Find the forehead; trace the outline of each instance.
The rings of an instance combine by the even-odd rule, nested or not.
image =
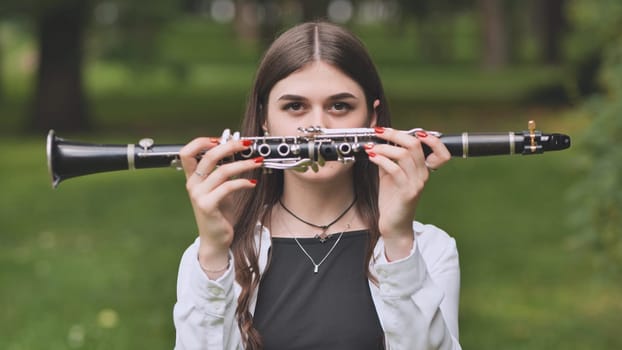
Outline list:
[[[273,101],[278,99],[281,95],[297,95],[311,99],[331,96],[342,93],[347,92],[360,99],[364,99],[364,93],[360,85],[340,70],[330,64],[320,61],[315,61],[294,72],[285,78],[276,83],[270,93],[269,100]]]

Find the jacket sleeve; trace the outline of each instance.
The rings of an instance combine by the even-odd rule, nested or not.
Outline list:
[[[376,248],[376,261],[373,267],[378,282],[376,291],[379,304],[377,308],[386,337],[387,348],[391,350],[442,349],[461,349],[458,339],[458,314],[460,279],[459,261],[455,240],[439,229],[431,225],[422,225],[415,222],[415,243],[410,255],[398,261],[388,262],[384,253],[384,246],[381,241]]]
[[[198,260],[198,249],[199,243],[198,239],[186,250],[182,257],[179,269],[177,285],[177,301],[175,305],[173,314],[176,331],[176,337],[175,350],[237,349],[239,342],[239,332],[234,315],[235,309],[233,259],[231,262],[229,270],[217,280],[210,280],[201,269]]]

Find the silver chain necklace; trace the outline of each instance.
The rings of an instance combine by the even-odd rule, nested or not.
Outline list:
[[[295,242],[296,242],[302,251],[309,259],[312,263],[314,267],[313,273],[316,274],[319,272],[319,268],[322,263],[326,260],[335,248],[339,242],[343,235],[345,231],[342,231],[335,242],[331,248],[319,263],[316,263],[315,261],[310,255],[304,248],[297,238],[298,237],[294,237]]]

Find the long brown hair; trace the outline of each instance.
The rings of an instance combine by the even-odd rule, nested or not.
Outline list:
[[[252,90],[249,96],[241,131],[243,136],[253,136],[262,135],[266,117],[268,95],[275,84],[311,62],[319,60],[336,67],[360,85],[365,95],[368,113],[373,113],[375,99],[381,103],[376,108],[378,126],[390,126],[390,118],[387,102],[381,82],[376,69],[367,51],[361,41],[342,27],[324,22],[311,22],[295,26],[279,36],[266,52],[258,68]],[[243,192],[237,197],[238,209],[232,246],[235,263],[236,280],[241,287],[236,316],[245,348],[254,350],[262,348],[260,335],[253,326],[253,322],[249,307],[254,292],[257,288],[260,280],[257,250],[255,243],[255,231],[257,222],[265,223],[270,216],[272,208],[282,194],[283,186],[283,171],[275,171],[271,174],[265,174],[260,169],[245,176],[259,180],[256,188],[252,191]],[[366,222],[371,237],[365,263],[369,264],[375,244],[379,238],[378,221],[378,171],[376,166],[367,161],[358,161],[354,164],[353,175],[354,192],[357,197],[357,208]]]

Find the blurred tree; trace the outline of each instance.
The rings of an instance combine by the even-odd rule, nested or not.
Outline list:
[[[482,26],[483,45],[482,50],[482,64],[485,69],[497,69],[502,68],[508,64],[509,57],[508,52],[508,35],[506,14],[505,5],[505,1],[501,0],[477,0]]]
[[[569,10],[576,30],[572,43],[585,45],[578,51],[591,56],[596,47],[605,47],[603,64],[598,76],[601,87],[601,92],[590,97],[583,105],[580,114],[591,118],[590,123],[576,143],[583,157],[575,160],[575,164],[579,164],[585,177],[570,190],[570,199],[573,206],[569,218],[576,232],[573,237],[580,246],[593,248],[596,254],[599,269],[622,274],[622,137],[622,74],[622,3],[617,0],[604,0],[597,2],[585,0],[574,0]]]
[[[562,56],[562,34],[566,28],[565,7],[566,0],[546,0],[536,2],[539,8],[539,33],[541,49],[542,62],[549,64],[556,64],[560,63]]]
[[[424,61],[434,63],[452,61],[453,42],[457,38],[455,24],[461,18],[474,18],[479,22],[480,38],[470,44],[479,50],[481,63],[484,68],[494,69],[503,67],[510,63],[530,58],[534,61],[557,64],[563,59],[561,43],[567,28],[564,9],[567,0],[458,0],[454,1],[444,0],[398,0],[400,11],[398,22],[402,31],[408,20],[413,20],[416,27],[418,49]],[[529,53],[525,54],[526,46]]]
[[[419,54],[426,63],[437,63],[446,62],[451,59],[451,55],[450,51],[452,42],[454,36],[452,31],[453,17],[460,12],[471,9],[474,0],[398,0],[400,11],[400,15],[398,19],[399,24],[402,28],[409,20],[413,20],[416,29]]]
[[[533,63],[540,63],[540,54],[538,44],[540,35],[537,31],[540,16],[539,15],[541,0],[507,0],[505,7],[507,21],[508,59],[510,63],[522,63],[526,62]]]
[[[318,0],[312,1],[298,0],[299,3],[302,10],[302,19],[305,21],[310,21],[324,18],[326,17],[326,13],[328,6],[331,1],[329,0]]]
[[[38,49],[36,80],[31,113],[26,127],[31,130],[41,130],[54,127],[66,130],[78,130],[88,127],[88,119],[86,113],[86,100],[83,92],[82,81],[82,41],[87,20],[88,2],[77,0],[22,1],[16,0],[3,0],[0,15],[5,18],[13,16],[31,19],[36,33]]]
[[[601,65],[604,48],[612,44],[612,40],[619,34],[620,10],[622,2],[615,0],[602,0],[598,2],[594,2],[587,0],[569,0],[567,5],[566,12],[571,31],[564,41],[564,58],[572,69],[568,83],[568,88],[574,97],[586,96],[599,91],[603,87],[596,77]]]
[[[236,7],[235,26],[239,37],[243,40],[253,43],[258,43],[265,48],[271,43],[283,23],[283,11],[286,6],[287,1],[264,0],[236,0]]]
[[[239,38],[245,41],[253,43],[258,43],[265,49],[275,38],[277,34],[283,27],[287,21],[292,21],[296,23],[300,21],[310,21],[326,18],[326,10],[330,0],[307,1],[305,0],[236,0],[236,13],[234,25]]]
[[[92,24],[93,10],[97,8],[104,8],[115,12],[114,16],[110,16],[111,12],[104,13],[104,21],[110,20],[106,25],[114,28],[115,43],[101,50],[110,57],[121,57],[127,62],[140,62],[133,67],[140,67],[149,62],[154,57],[156,32],[169,20],[175,17],[184,5],[188,6],[188,0],[150,0],[148,7],[141,0],[34,0],[30,1],[10,0],[3,0],[0,16],[5,17],[15,13],[28,18],[34,23],[38,52],[36,79],[31,111],[27,125],[28,129],[34,131],[53,128],[66,131],[75,131],[88,129],[91,125],[88,112],[87,99],[83,83],[83,72],[85,36]],[[106,36],[105,31],[100,29],[99,35]]]
[[[261,40],[263,47],[267,48],[274,39],[277,33],[281,28],[283,24],[283,5],[284,1],[266,0],[258,0],[263,10],[263,19],[260,26]]]
[[[236,6],[234,24],[238,36],[241,40],[253,43],[260,41],[260,30],[259,5],[257,1],[243,0],[238,0],[235,2]]]
[[[83,60],[83,42],[85,30],[88,20],[89,5],[86,1],[78,0],[59,0],[45,3],[40,2],[34,11],[37,25],[38,49],[38,65],[32,115],[30,121],[30,130],[45,130],[53,128],[66,131],[84,130],[89,127],[85,94],[83,86],[82,66]]]
[[[4,97],[4,87],[3,82],[4,70],[3,57],[4,59],[3,50],[4,44],[3,40],[4,36],[3,31],[3,29],[0,25],[0,101],[1,103]]]
[[[195,8],[185,0],[151,0],[146,7],[145,1],[137,0],[91,0],[94,4],[96,15],[97,34],[100,40],[100,53],[104,59],[123,62],[130,65],[133,71],[140,72],[152,68],[154,64],[159,63],[158,48],[158,39],[163,29],[170,23],[179,18],[185,12],[192,14],[194,10],[199,16],[203,10],[201,3],[195,3]]]

